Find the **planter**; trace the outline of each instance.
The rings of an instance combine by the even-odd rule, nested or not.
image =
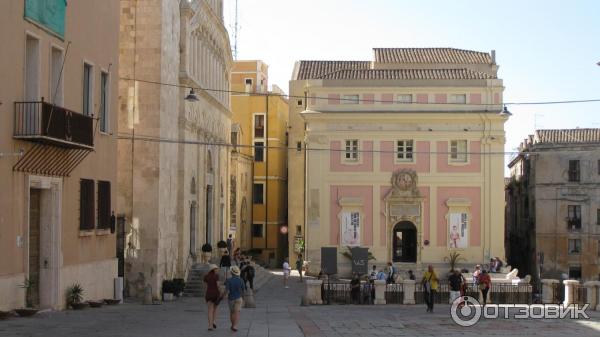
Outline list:
[[[89,306],[92,308],[99,308],[103,306],[104,302],[102,301],[88,301]]]
[[[71,307],[75,310],[81,310],[87,307],[88,305],[88,303],[82,302],[80,303],[75,303],[71,304]]]
[[[172,293],[163,293],[163,301],[167,302],[172,301],[173,301],[174,297],[174,294]]]
[[[0,320],[4,320],[9,318],[13,316],[14,316],[13,312],[9,311],[0,311]]]
[[[28,308],[22,308],[20,309],[15,309],[14,311],[21,317],[30,317],[34,315],[39,311],[38,309]]]
[[[121,301],[117,299],[104,299],[104,303],[108,305],[116,305],[120,303]]]

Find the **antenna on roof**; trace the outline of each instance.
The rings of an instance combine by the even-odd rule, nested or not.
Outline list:
[[[234,36],[234,47],[233,54],[234,60],[237,60],[238,54],[238,33],[239,29],[238,20],[238,0],[236,0],[235,3],[235,17]]]

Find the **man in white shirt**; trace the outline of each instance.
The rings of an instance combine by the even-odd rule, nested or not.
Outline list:
[[[283,280],[284,286],[285,288],[289,288],[288,283],[289,275],[290,277],[291,268],[288,261],[288,259],[287,257],[284,261],[283,266],[283,276],[284,276]]]

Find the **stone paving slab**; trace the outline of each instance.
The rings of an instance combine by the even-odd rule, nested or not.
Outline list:
[[[110,337],[164,337],[169,336],[194,337],[198,336],[295,337],[307,336],[315,337],[396,336],[520,336],[600,336],[600,312],[590,311],[591,320],[483,320],[473,327],[465,328],[458,326],[450,319],[450,305],[437,305],[433,314],[426,313],[424,305],[384,305],[378,306],[340,305],[300,307],[300,298],[303,291],[303,284],[291,280],[289,289],[284,289],[279,276],[270,281],[256,295],[257,309],[243,309],[238,333],[230,332],[227,306],[225,302],[219,307],[216,331],[207,331],[206,306],[201,298],[185,298],[160,305],[145,306],[136,301],[117,306],[107,306],[97,309],[88,308],[82,311],[45,312],[30,318],[16,318],[0,322],[0,337],[21,336],[68,337],[73,336]]]

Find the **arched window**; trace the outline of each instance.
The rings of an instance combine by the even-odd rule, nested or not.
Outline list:
[[[207,166],[207,172],[209,173],[213,173],[213,167],[212,154],[210,149],[209,151],[208,149],[206,162]]]

